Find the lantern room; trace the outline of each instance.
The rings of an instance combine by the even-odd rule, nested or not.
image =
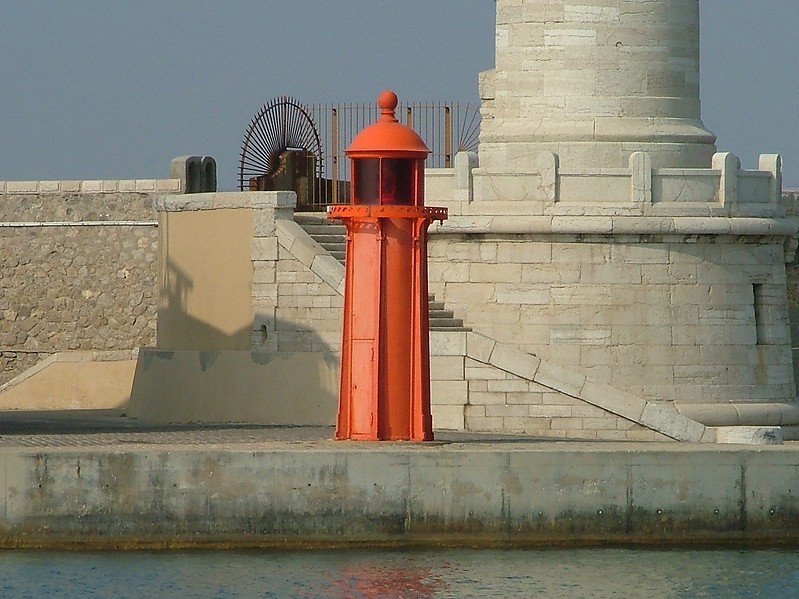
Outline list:
[[[356,205],[393,205],[424,206],[424,163],[430,150],[416,132],[399,122],[394,115],[399,100],[394,92],[387,90],[379,95],[378,99],[381,115],[377,122],[361,131],[345,151],[352,161],[352,203]]]

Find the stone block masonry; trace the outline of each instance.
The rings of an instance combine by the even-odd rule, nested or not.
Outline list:
[[[152,201],[156,193],[180,191],[180,180],[121,180],[0,182],[0,385],[9,381],[52,354],[77,350],[131,350],[154,342],[156,325],[157,229]]]
[[[476,331],[562,366],[578,369],[597,380],[650,400],[722,402],[733,401],[794,401],[792,378],[783,369],[789,362],[787,338],[787,312],[782,242],[754,238],[746,245],[716,236],[687,244],[667,237],[604,236],[577,241],[568,235],[538,234],[532,236],[489,234],[459,237],[441,233],[430,236],[430,289]],[[483,256],[478,263],[471,254]]]

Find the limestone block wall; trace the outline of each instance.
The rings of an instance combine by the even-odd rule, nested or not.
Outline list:
[[[179,191],[180,182],[172,180],[134,180],[126,181],[0,181],[0,384],[7,382],[42,360],[56,353],[77,350],[130,350],[154,341],[156,321],[157,230],[152,202],[154,195],[161,191]]]
[[[576,3],[565,0],[497,0],[495,69],[482,74],[480,90],[483,116],[480,150],[481,165],[492,172],[529,172],[530,158],[543,149],[560,155],[565,168],[579,168],[587,166],[624,167],[631,152],[650,151],[657,167],[709,167],[715,137],[703,127],[700,117],[699,80],[699,0],[649,0],[645,2],[620,2],[616,0],[586,0]]]
[[[647,399],[686,402],[793,401],[795,392],[791,367],[784,258],[782,239],[758,238],[742,244],[738,238],[634,235],[470,234],[452,235],[432,234],[429,250],[430,289],[474,330],[567,368],[573,367],[595,379]]]
[[[256,218],[256,232],[253,244],[253,308],[256,315],[252,335],[252,349],[286,352],[321,352],[331,356],[340,351],[343,301],[343,266],[308,235],[293,219],[294,194],[285,194],[291,204],[270,214],[266,212]]]
[[[477,333],[431,331],[431,396],[434,426],[441,429],[512,433],[518,433],[552,439],[577,439],[665,441],[673,438],[636,422],[643,409],[635,415],[622,409],[626,417],[608,410],[608,406],[595,405],[587,402],[581,394],[585,386],[585,379],[574,385],[575,380],[550,364],[544,364],[535,357],[501,347],[498,351],[496,342]],[[629,401],[621,393],[610,390],[610,403]],[[702,439],[701,427],[696,432],[696,440]],[[594,398],[589,388],[587,395]]]

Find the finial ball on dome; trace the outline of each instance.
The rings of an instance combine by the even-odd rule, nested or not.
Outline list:
[[[391,90],[387,89],[380,93],[377,100],[378,102],[378,106],[383,110],[388,110],[393,112],[398,104],[398,98],[396,94]]]

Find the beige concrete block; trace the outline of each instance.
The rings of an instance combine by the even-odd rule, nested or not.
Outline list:
[[[483,431],[485,432],[504,431],[504,422],[502,417],[493,417],[489,418],[485,417],[474,416],[467,414],[465,417],[465,430],[479,432]]]
[[[570,283],[578,283],[580,279],[580,273],[579,264],[564,265],[560,264],[556,265],[552,264],[522,264],[521,279],[522,283],[543,284],[548,284],[557,283],[561,284]]]
[[[81,185],[81,180],[65,180],[60,182],[60,188],[62,192],[67,193],[76,193],[80,191]]]
[[[585,264],[580,266],[580,283],[597,285],[601,284],[606,285],[637,285],[642,283],[642,270],[640,265],[632,264]]]
[[[677,345],[756,345],[756,332],[754,327],[748,326],[728,326],[706,325],[698,325],[694,326],[672,326],[672,344]]]
[[[470,281],[478,283],[489,282],[519,282],[521,279],[521,264],[493,264],[473,263],[470,268]]]
[[[585,403],[581,403],[581,405],[571,406],[571,415],[576,417],[591,418],[607,418],[611,417],[607,411],[595,406]],[[614,422],[620,419],[613,415]]]
[[[435,405],[431,407],[434,429],[451,430],[461,431],[465,429],[465,416],[463,406],[447,405]]]
[[[596,437],[598,440],[611,441],[622,441],[627,440],[627,432],[619,430],[613,430],[601,429],[596,431]]]
[[[593,305],[579,307],[579,322],[584,325],[616,325],[641,326],[643,319],[643,313],[647,308],[641,305],[607,306],[602,306]]]
[[[495,288],[495,303],[502,304],[537,305],[548,305],[550,302],[550,287],[547,285],[536,285],[516,283],[496,283]]]
[[[670,404],[647,402],[639,421],[642,425],[653,429],[667,436],[680,441],[699,442],[705,431],[704,425],[684,417]]]
[[[686,284],[695,284],[700,281],[705,282],[709,282],[697,273],[697,267],[693,265],[651,264],[646,264],[641,267],[642,282],[645,284],[668,284],[678,282]]]
[[[671,328],[668,326],[630,325],[613,325],[612,342],[618,345],[639,345],[643,346],[652,345],[657,345],[661,346],[668,345],[672,342]]]
[[[431,403],[438,405],[466,405],[468,398],[468,386],[466,381],[461,381],[441,380],[433,379],[431,382]]]
[[[511,433],[520,433],[532,435],[550,436],[550,420],[546,418],[514,417],[505,417],[503,421],[504,432]]]
[[[509,375],[504,370],[491,366],[484,365],[467,359],[465,365],[465,375],[467,379],[500,380],[505,380]]]
[[[136,188],[136,184],[135,180],[118,180],[118,191],[123,193],[128,192],[135,192]],[[178,188],[173,193],[180,193],[180,188],[178,184]]]
[[[580,284],[578,285],[552,285],[551,289],[552,303],[560,305],[607,305],[611,303],[611,286],[604,285]]]
[[[611,384],[613,381],[614,372],[619,367],[606,365],[593,365],[595,366],[581,367],[581,369],[586,377],[601,383]]]
[[[428,265],[428,279],[432,282],[468,282],[470,279],[470,264],[467,262],[454,263],[450,262],[435,262],[431,261]]]
[[[319,254],[315,256],[311,265],[311,270],[327,284],[333,291],[337,289],[344,279],[344,266],[336,259],[331,254]]]
[[[467,429],[468,427],[468,423],[471,419],[476,418],[485,418],[485,406],[477,404],[469,404],[464,407],[464,413],[467,420]],[[501,426],[501,420],[497,423]]]
[[[480,251],[479,244],[469,244],[461,242],[452,242],[444,245],[445,252],[444,256],[448,262],[479,262],[480,258]]]
[[[512,392],[516,393],[520,392],[525,393],[529,391],[529,384],[527,380],[519,378],[511,378],[513,379],[497,380],[487,380],[487,391],[490,393],[507,393]]]
[[[471,358],[480,362],[488,363],[497,341],[475,332],[468,332],[466,336],[466,355]]]
[[[674,384],[673,366],[669,365],[649,365],[631,364],[615,368],[612,372],[611,384],[628,389],[635,385],[644,385],[656,382],[662,384]]]
[[[432,379],[442,381],[458,380],[459,381],[464,379],[464,360],[463,356],[434,356],[430,356],[430,373]]]
[[[157,191],[156,179],[136,179],[136,191],[141,192],[148,193]],[[97,191],[98,185],[101,187],[101,182],[95,181],[83,181],[80,189],[84,192],[88,192]]]
[[[496,344],[489,360],[489,363],[496,367],[520,377],[530,380],[534,380],[541,361],[536,357],[530,354],[516,349],[504,344]]]
[[[530,405],[528,407],[530,416],[537,418],[569,418],[574,417],[573,407],[566,405]]]
[[[479,284],[469,283],[447,282],[445,286],[444,298],[442,298],[447,304],[454,303],[468,303],[468,304],[493,302],[494,288],[493,284]]]
[[[60,181],[38,181],[38,193],[55,193],[60,191]]]
[[[553,344],[575,344],[596,346],[601,345],[605,346],[611,344],[612,334],[612,329],[608,327],[569,325],[557,325],[550,328],[550,336],[549,341]]]
[[[429,335],[430,349],[431,356],[462,356],[466,354],[466,337],[467,333],[463,331],[430,331]]]
[[[571,369],[563,368],[547,361],[541,361],[535,374],[534,381],[540,384],[550,388],[579,398],[586,381],[585,377],[582,374]]]
[[[518,404],[533,405],[539,405],[544,404],[544,393],[540,392],[531,392],[509,392],[505,393],[505,403],[512,405]],[[487,383],[491,383],[491,381],[487,381]]]
[[[6,181],[6,194],[16,194],[37,193],[39,186],[39,181]]]
[[[626,431],[626,438],[628,441],[643,442],[665,441],[672,442],[675,440],[657,432],[643,428]]]
[[[612,431],[616,433],[620,432],[615,428],[616,417],[596,417],[592,418],[583,418],[583,428],[597,431],[601,430]]]
[[[550,425],[552,430],[583,430],[583,418],[567,417],[556,417],[551,419]]]
[[[255,237],[251,243],[251,255],[254,260],[278,260],[278,241],[276,237]]]
[[[540,264],[546,264],[552,261],[552,244],[539,242],[525,241],[523,242],[508,242],[499,244],[497,248],[497,261],[503,263]]]
[[[254,303],[263,304],[264,302],[273,303],[277,301],[278,297],[278,285],[273,283],[253,283],[252,290],[252,295]]]
[[[596,406],[634,421],[639,420],[646,405],[645,400],[610,385],[590,380],[585,380],[580,396],[586,401]]]
[[[502,393],[482,391],[472,391],[470,388],[469,401],[469,405],[480,405],[484,406],[491,405],[507,405],[507,401],[506,394]],[[470,381],[470,387],[472,382]]]
[[[526,418],[530,416],[530,408],[525,405],[509,405],[489,404],[485,406],[486,416],[490,418],[493,417],[500,417],[507,418],[511,417],[522,418]]]
[[[270,261],[253,261],[253,284],[261,284],[265,283],[268,284],[276,282],[276,270],[275,263]]]

